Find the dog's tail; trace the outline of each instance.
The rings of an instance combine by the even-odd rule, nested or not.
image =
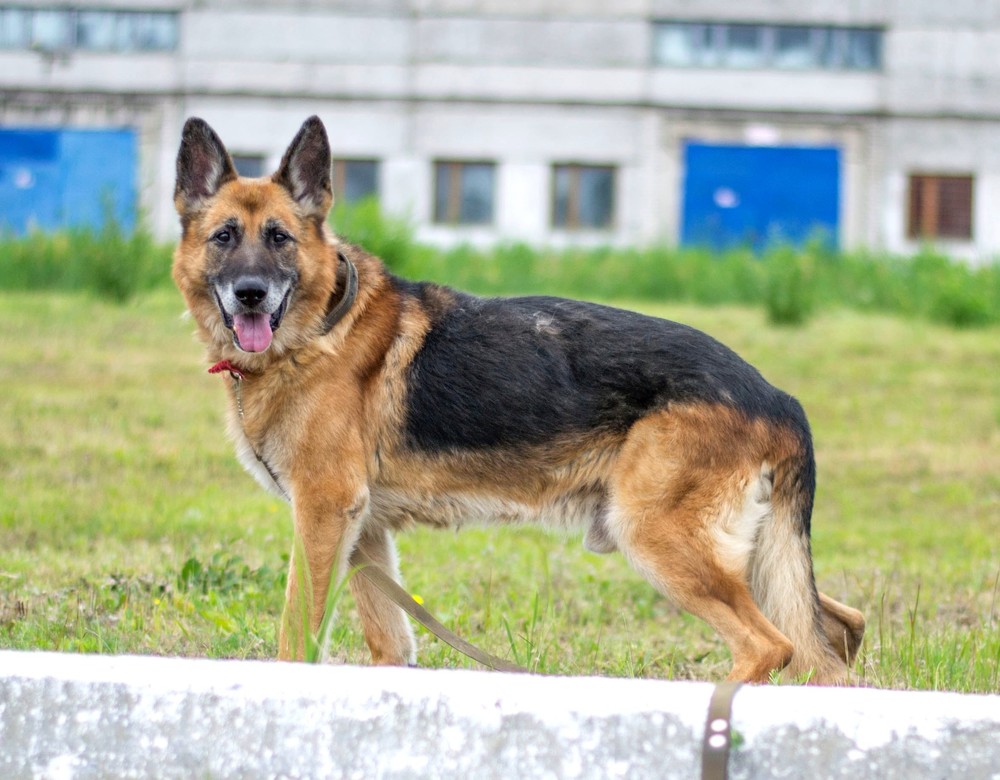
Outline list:
[[[810,545],[810,526],[815,488],[815,462],[808,426],[799,406],[801,426],[794,436],[798,443],[791,453],[774,464],[771,518],[760,527],[751,562],[749,576],[752,595],[760,610],[794,645],[794,654],[784,674],[792,680],[808,676],[809,681],[821,684],[839,684],[847,681],[864,632],[865,621],[861,613],[817,592],[813,572]]]

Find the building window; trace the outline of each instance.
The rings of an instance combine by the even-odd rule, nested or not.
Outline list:
[[[708,66],[717,65],[717,47],[713,46],[711,40],[713,31],[712,26],[704,24],[662,24],[655,27],[654,57],[657,63],[678,66]]]
[[[344,203],[353,203],[368,198],[378,196],[378,161],[370,159],[336,159],[333,163],[333,185],[335,202]]]
[[[820,59],[818,55],[819,46],[817,40],[817,30],[808,27],[787,26],[775,28],[772,60],[775,67],[784,69],[815,68],[819,67]]]
[[[553,167],[553,198],[552,219],[554,227],[569,229],[606,229],[612,227],[614,207],[614,189],[615,169],[610,166],[600,166],[569,164],[560,164]]]
[[[31,12],[25,9],[13,8],[0,8],[0,48],[29,48],[31,40]]]
[[[78,13],[76,30],[78,47],[83,49],[99,51],[113,51],[118,48],[119,36],[117,21],[118,15],[110,11],[86,11]]]
[[[909,181],[908,237],[912,239],[929,239],[938,238],[968,240],[973,239],[973,177],[968,175],[911,175]]]
[[[721,27],[722,34],[722,48],[721,52],[723,64],[729,67],[740,68],[762,68],[768,64],[768,53],[769,48],[766,33],[771,31],[760,25],[730,24]]]
[[[264,176],[265,157],[263,155],[251,154],[232,154],[231,157],[234,164],[239,175],[243,177],[258,178]]]
[[[57,10],[37,10],[32,12],[31,35],[31,46],[40,48],[44,50],[64,50],[72,47],[72,18],[69,13]]]
[[[128,43],[122,49],[132,49],[142,51],[164,51],[177,49],[177,14],[162,13],[118,13],[120,27],[124,29],[123,40]]]
[[[172,51],[178,47],[178,14],[174,12],[144,12],[109,9],[87,10],[60,7],[39,9],[17,8],[0,8],[0,48],[13,49],[35,49],[51,52],[75,50],[128,52],[126,51]]]
[[[434,220],[438,223],[467,225],[488,224],[493,222],[495,165],[489,162],[440,161],[435,163],[435,197]]]
[[[877,28],[671,21],[655,23],[653,55],[655,64],[678,67],[705,67],[858,70],[879,70],[882,63],[882,30]]]

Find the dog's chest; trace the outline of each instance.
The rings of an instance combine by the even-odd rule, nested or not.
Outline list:
[[[252,444],[245,431],[241,415],[236,411],[229,416],[229,432],[232,439],[237,457],[243,467],[263,488],[277,496],[286,500],[290,498],[287,487],[281,484],[276,462],[272,462],[267,459],[267,455],[272,448],[267,448],[267,452],[262,453]]]

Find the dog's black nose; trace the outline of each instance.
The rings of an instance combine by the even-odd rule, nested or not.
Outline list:
[[[238,278],[234,285],[234,294],[238,301],[247,306],[255,306],[262,302],[266,297],[268,293],[268,286],[265,281],[258,277],[248,276]]]

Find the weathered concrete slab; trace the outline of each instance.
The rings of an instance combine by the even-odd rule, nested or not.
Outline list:
[[[691,778],[699,776],[702,731],[712,686],[708,684],[586,678],[549,678],[481,672],[290,665],[270,663],[0,652],[0,778],[19,778],[383,778],[445,777],[452,778]],[[735,696],[733,725],[742,740],[731,761],[732,778],[800,777],[1000,779],[1000,697],[781,687],[744,688]]]

